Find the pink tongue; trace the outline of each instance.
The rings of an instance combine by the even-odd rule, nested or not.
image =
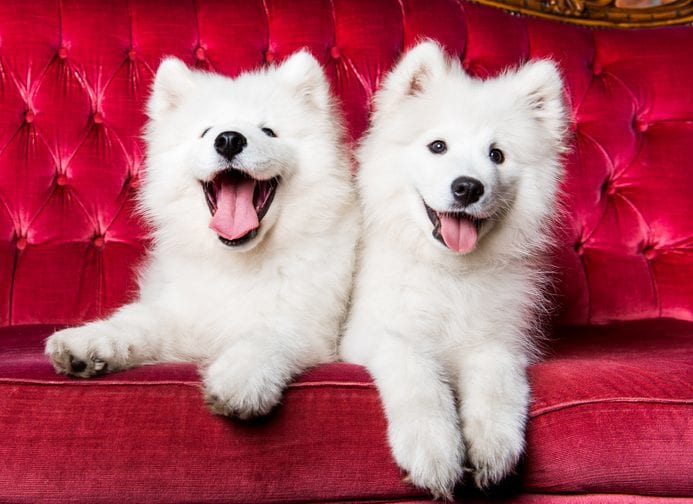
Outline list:
[[[259,226],[259,220],[253,204],[253,196],[255,181],[248,178],[231,180],[221,179],[216,196],[216,202],[217,208],[211,220],[209,227],[221,236],[229,240],[234,240],[240,238]]]
[[[444,214],[439,214],[441,234],[446,245],[451,249],[461,253],[467,253],[473,249],[477,240],[477,230],[474,224],[465,218],[456,218],[452,216]]]

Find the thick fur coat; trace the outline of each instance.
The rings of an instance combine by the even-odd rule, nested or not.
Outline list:
[[[389,442],[397,463],[407,471],[412,482],[446,498],[463,475],[463,467],[470,467],[480,487],[498,482],[514,468],[522,452],[530,393],[525,370],[536,352],[532,339],[539,311],[543,305],[542,286],[544,278],[541,257],[549,244],[562,170],[560,162],[566,120],[560,75],[551,61],[535,61],[488,80],[472,78],[436,44],[425,41],[409,51],[386,78],[375,99],[375,110],[370,129],[357,152],[360,165],[358,180],[364,224],[361,254],[347,329],[340,348],[343,359],[367,366],[376,381],[387,416]]]
[[[278,403],[288,380],[308,367],[336,358],[337,336],[345,316],[354,265],[354,246],[358,232],[358,212],[350,178],[349,158],[342,144],[342,128],[334,107],[328,83],[318,62],[304,50],[289,57],[283,64],[232,78],[191,70],[175,58],[164,59],[157,72],[148,106],[146,173],[139,204],[153,231],[153,247],[140,276],[138,300],[116,311],[110,318],[59,331],[47,339],[46,350],[58,372],[86,377],[156,361],[197,361],[201,366],[206,398],[214,412],[245,418],[266,413]]]

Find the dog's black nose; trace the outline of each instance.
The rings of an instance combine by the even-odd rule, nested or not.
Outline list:
[[[469,177],[463,176],[455,179],[451,185],[451,190],[456,201],[463,206],[468,206],[478,201],[484,193],[484,186],[479,180]]]
[[[227,131],[219,134],[214,141],[214,146],[217,152],[224,157],[229,160],[242,151],[247,144],[247,139],[240,133],[233,131]]]

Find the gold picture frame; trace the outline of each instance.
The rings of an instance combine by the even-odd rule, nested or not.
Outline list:
[[[693,0],[473,0],[478,3],[497,7],[511,12],[583,25],[601,27],[636,28],[686,24],[693,24]]]

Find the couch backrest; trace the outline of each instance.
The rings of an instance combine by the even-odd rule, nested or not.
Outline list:
[[[460,58],[470,72],[484,77],[531,58],[550,57],[560,61],[568,86],[574,148],[567,161],[565,234],[556,259],[563,323],[599,323],[612,320],[667,316],[693,320],[693,164],[689,151],[693,146],[693,28],[689,26],[633,31],[584,28],[508,14],[492,8],[456,0],[314,0],[192,1],[4,0],[0,10],[0,325],[35,323],[72,323],[106,314],[134,295],[134,268],[143,255],[145,231],[133,212],[133,196],[143,169],[142,109],[154,71],[163,55],[174,54],[191,65],[234,75],[243,70],[277,61],[305,45],[321,60],[343,104],[352,140],[357,140],[366,127],[370,96],[403,50],[421,37],[434,37]]]

